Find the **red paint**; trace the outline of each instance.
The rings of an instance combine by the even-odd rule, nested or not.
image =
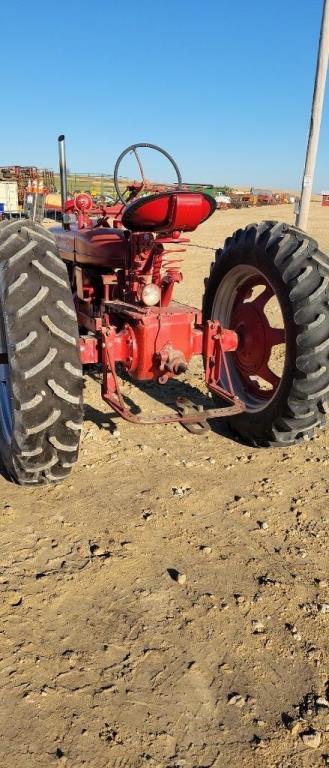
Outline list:
[[[193,231],[213,213],[216,208],[216,202],[212,197],[203,193],[181,192],[173,192],[161,193],[138,199],[128,205],[125,209],[122,216],[122,223],[132,231],[149,231],[156,232]]]
[[[101,356],[100,341],[96,337],[80,336],[80,358],[83,365],[91,364],[95,364],[100,362]]]
[[[120,310],[120,315],[125,321],[125,328],[117,335],[126,337],[128,329],[130,334],[130,349],[128,349],[129,361],[125,360],[122,354],[122,346],[114,347],[114,360],[123,362],[132,377],[139,380],[158,380],[163,374],[166,369],[170,375],[174,375],[166,365],[166,356],[169,345],[180,352],[183,359],[189,362],[196,346],[194,335],[200,336],[195,328],[197,319],[201,320],[198,311],[194,308],[177,304],[173,302],[169,309],[149,308],[145,311]],[[110,321],[116,322],[116,313],[110,310]],[[123,349],[127,349],[126,343]],[[115,353],[117,349],[119,356]]]
[[[285,343],[285,329],[271,327],[264,310],[267,303],[275,295],[273,290],[263,277],[255,276],[246,282],[238,293],[232,313],[231,319],[232,327],[237,333],[239,340],[239,344],[234,356],[235,365],[247,389],[266,399],[270,399],[280,382],[280,378],[269,368],[269,363],[273,346]],[[265,283],[265,289],[252,302],[244,300],[251,297],[253,289]],[[256,376],[271,384],[271,389],[260,389],[256,381],[250,377]]]
[[[77,225],[67,230],[54,228],[61,256],[68,264],[75,296],[78,324],[83,330],[80,340],[80,354],[82,364],[101,364],[103,369],[102,397],[111,407],[125,418],[134,422],[160,423],[177,421],[194,424],[216,417],[241,412],[244,406],[235,395],[231,386],[226,390],[221,383],[223,376],[229,381],[225,354],[238,348],[238,336],[234,330],[221,328],[220,323],[208,323],[203,328],[201,310],[176,302],[172,298],[175,284],[183,279],[181,270],[182,258],[189,240],[180,233],[192,231],[216,209],[216,203],[208,194],[174,191],[136,200],[125,207],[117,205],[109,214],[109,208],[94,209],[90,196],[82,194],[67,203],[66,210],[77,214]],[[154,381],[163,384],[185,372],[194,354],[204,357],[206,383],[209,389],[223,398],[228,407],[207,410],[203,415],[197,409],[152,417],[137,416],[126,406],[121,393],[116,366],[119,362],[131,378],[140,381]],[[160,300],[158,306],[148,307],[142,303],[143,288],[151,282],[160,288]],[[93,217],[96,209],[101,216],[96,225]]]
[[[90,195],[86,193],[81,193],[77,194],[74,200],[75,208],[82,212],[90,212],[93,207],[93,201]]]

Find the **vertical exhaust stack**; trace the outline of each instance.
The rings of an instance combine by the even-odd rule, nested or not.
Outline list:
[[[65,213],[65,204],[67,200],[67,173],[66,164],[65,141],[65,136],[61,134],[58,138],[59,158],[60,181],[61,195],[61,201],[63,221],[63,225],[65,229],[69,229],[69,222],[65,219],[67,219],[67,215]]]

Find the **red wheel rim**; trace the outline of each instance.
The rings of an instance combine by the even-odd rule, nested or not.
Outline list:
[[[217,320],[226,328],[236,331],[239,341],[237,351],[227,354],[228,373],[236,394],[245,404],[247,412],[260,411],[267,407],[278,391],[285,367],[286,354],[278,350],[272,355],[272,350],[278,345],[284,346],[286,342],[284,315],[275,290],[262,271],[248,264],[240,264],[229,269],[221,278],[214,299],[211,318]],[[268,304],[274,297],[274,302]]]
[[[281,379],[271,368],[269,364],[272,353],[273,347],[285,343],[285,329],[271,326],[267,316],[264,311],[269,301],[276,295],[272,287],[262,275],[255,275],[246,280],[238,289],[232,310],[230,327],[239,335],[239,345],[237,350],[234,354],[234,363],[246,388],[266,400],[271,399],[279,386]],[[258,379],[262,380],[271,387],[265,389],[261,388]],[[262,291],[258,291],[261,287]]]

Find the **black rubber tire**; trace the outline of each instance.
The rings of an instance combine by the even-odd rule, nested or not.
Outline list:
[[[7,415],[11,409],[11,429],[6,429],[0,417],[0,456],[4,467],[11,479],[22,485],[33,484],[55,483],[67,478],[78,457],[80,433],[83,419],[82,393],[83,381],[80,361],[77,320],[66,267],[58,255],[54,237],[41,226],[28,220],[0,223],[0,320],[7,349],[8,361],[6,368],[6,397]]]
[[[224,248],[218,250],[209,277],[205,282],[206,287],[203,302],[203,312],[204,322],[212,318],[214,300],[220,283],[232,268],[243,264],[256,267],[272,285],[280,304],[286,331],[286,360],[280,384],[272,400],[264,404],[264,408],[256,412],[249,410],[229,420],[232,428],[246,441],[255,445],[272,445],[285,446],[313,436],[315,428],[324,426],[329,399],[329,258],[318,249],[318,243],[296,227],[272,221],[266,221],[259,224],[250,224],[245,230],[240,229],[225,241]]]

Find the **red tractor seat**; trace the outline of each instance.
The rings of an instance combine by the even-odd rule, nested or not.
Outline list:
[[[127,205],[122,216],[122,223],[129,230],[135,232],[160,232],[167,233],[175,230],[184,231],[193,231],[215,211],[217,203],[213,197],[205,193],[182,191],[170,191],[140,198]]]

